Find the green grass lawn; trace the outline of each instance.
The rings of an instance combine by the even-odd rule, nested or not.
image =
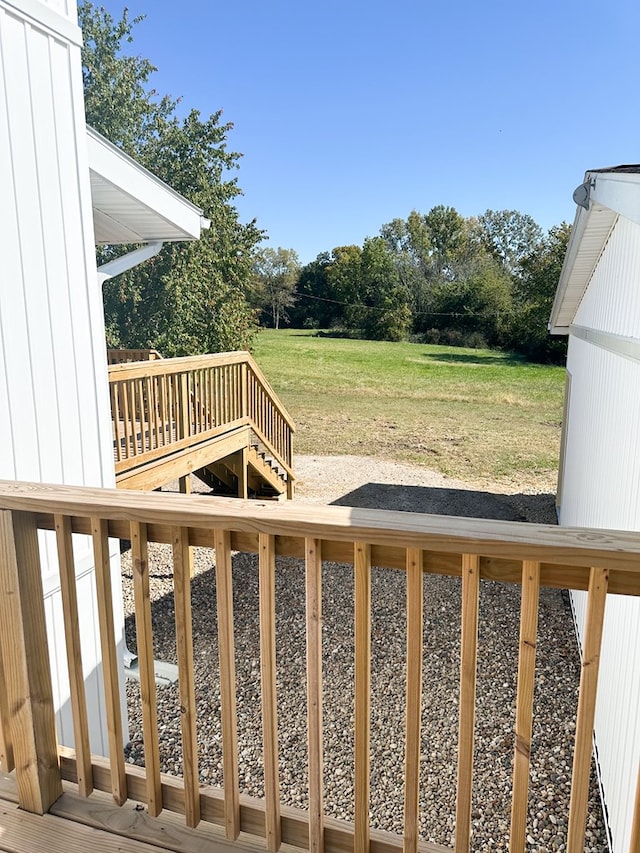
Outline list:
[[[554,487],[558,461],[565,372],[563,368],[529,364],[507,353],[417,344],[361,341],[315,336],[313,332],[294,330],[263,330],[256,340],[254,356],[296,422],[295,452],[305,454],[354,454],[380,456],[419,464],[476,484],[499,482],[533,488]]]

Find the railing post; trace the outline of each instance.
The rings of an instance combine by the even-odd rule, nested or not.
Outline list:
[[[605,568],[591,568],[585,622],[582,657],[582,664],[577,715],[567,841],[567,853],[580,853],[584,848],[584,841],[587,810],[594,724],[600,656],[609,573]]]
[[[42,814],[63,794],[56,742],[55,720],[37,533],[34,517],[31,513],[0,511],[0,646],[4,669],[9,728],[15,759],[19,804],[26,811]]]

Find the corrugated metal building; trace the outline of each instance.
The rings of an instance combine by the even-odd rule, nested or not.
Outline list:
[[[574,194],[578,209],[550,321],[551,333],[569,335],[565,411],[558,491],[558,516],[560,525],[640,531],[640,237],[640,166],[627,166],[589,172]],[[609,595],[604,628],[595,734],[602,789],[614,852],[629,850],[634,793],[640,765],[640,601]],[[578,634],[582,637],[587,593],[571,593]]]
[[[102,299],[99,281],[123,271],[159,249],[162,240],[197,239],[203,222],[200,211],[85,126],[80,49],[81,33],[77,23],[76,3],[65,0],[0,0],[0,253],[0,478],[86,486],[115,487],[115,480]],[[108,754],[97,624],[93,551],[88,537],[74,537],[83,656],[92,747],[95,753]],[[69,691],[55,538],[51,534],[44,541],[43,581],[60,741],[74,745],[68,712]],[[100,271],[96,269],[95,242],[153,244]],[[120,590],[118,543],[111,549],[114,590]],[[123,619],[120,607],[116,632],[120,655],[124,652]]]

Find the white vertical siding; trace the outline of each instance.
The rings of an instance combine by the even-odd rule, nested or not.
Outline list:
[[[640,226],[623,217],[619,217],[603,253],[597,265],[587,290],[576,313],[574,324],[633,338],[640,338]]]
[[[562,493],[560,497],[560,521],[563,525],[640,531],[640,449],[638,439],[640,416],[640,363],[575,337],[570,338],[567,367],[571,375],[571,393],[564,451]],[[595,728],[601,776],[615,853],[628,850],[640,751],[640,600],[611,595],[607,602],[600,672],[600,682]],[[640,340],[640,227],[620,217],[611,236],[576,315],[575,323],[584,327]],[[579,634],[582,638],[587,595],[574,591],[572,598]]]
[[[68,0],[0,0],[0,225],[2,264],[0,279],[0,478],[95,486],[115,486],[101,292],[97,283],[80,59],[81,34],[77,26],[75,4]],[[84,659],[92,705],[89,716],[96,721],[94,748],[104,754],[107,750],[106,729],[101,723],[101,676],[91,584],[93,580],[90,540],[75,536],[80,608],[86,640]],[[64,708],[68,693],[55,543],[50,533],[40,536],[57,705]],[[115,614],[121,614],[119,560],[114,548]],[[70,743],[63,711],[59,715],[64,742]],[[115,633],[122,638],[123,630],[121,615]]]

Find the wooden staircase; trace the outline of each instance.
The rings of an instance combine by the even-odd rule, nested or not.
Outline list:
[[[152,490],[193,473],[218,494],[265,498],[290,498],[293,494],[292,445],[293,421],[249,353],[239,352],[164,360],[154,351],[108,351],[116,481],[118,488]],[[151,359],[127,363],[126,357]]]

